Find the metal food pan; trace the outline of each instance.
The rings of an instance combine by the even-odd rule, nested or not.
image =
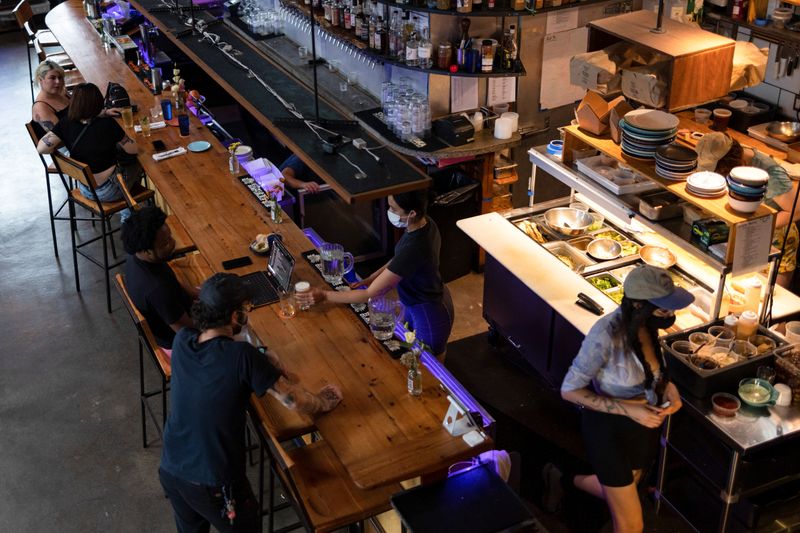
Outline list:
[[[572,262],[572,266],[568,265],[573,271],[578,272],[582,271],[586,267],[595,264],[594,261],[567,243],[565,242],[551,242],[544,244],[544,247],[552,254],[556,256],[561,255],[568,257]],[[560,257],[559,259],[566,264]]]

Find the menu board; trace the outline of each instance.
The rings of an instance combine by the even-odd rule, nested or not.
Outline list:
[[[767,266],[772,239],[772,216],[768,215],[745,222],[740,223],[735,226],[734,254],[733,258],[732,275],[744,274],[760,270]]]

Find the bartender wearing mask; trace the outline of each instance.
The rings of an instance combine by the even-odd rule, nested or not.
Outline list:
[[[439,271],[439,256],[442,238],[434,221],[427,216],[428,197],[426,189],[388,196],[388,219],[395,227],[406,229],[395,247],[395,255],[390,261],[367,278],[350,286],[366,290],[342,291],[328,291],[316,288],[296,296],[300,301],[310,305],[327,301],[346,304],[367,302],[370,297],[380,296],[396,287],[405,309],[405,318],[412,330],[416,331],[416,337],[430,347],[433,354],[443,361],[454,318],[453,305],[449,292],[443,283]]]

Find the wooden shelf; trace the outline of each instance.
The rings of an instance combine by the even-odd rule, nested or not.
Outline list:
[[[567,126],[564,149],[564,162],[570,166],[572,162],[572,148],[581,143],[588,145],[611,157],[623,162],[684,200],[709,212],[715,217],[731,225],[774,214],[775,210],[763,204],[759,208],[755,213],[748,215],[733,211],[728,205],[727,196],[713,199],[703,199],[689,193],[686,189],[686,181],[672,181],[657,176],[655,172],[655,162],[631,158],[622,153],[620,146],[608,137],[598,137],[587,133],[581,130],[576,126]],[[680,116],[681,128],[696,128],[694,122]]]
[[[362,53],[382,63],[394,65],[404,69],[411,70],[428,74],[456,77],[490,78],[509,77],[519,77],[528,75],[522,61],[518,61],[520,71],[512,71],[498,70],[488,73],[479,72],[471,73],[460,71],[454,73],[434,66],[428,69],[407,65],[403,62],[375,52],[369,48],[368,44],[355,37],[353,33],[331,24],[321,15],[314,14],[315,20],[320,29],[355,48]],[[308,16],[309,10],[306,6],[290,1],[285,1],[284,6],[300,11],[304,16]]]
[[[455,9],[445,10],[409,4],[404,4],[391,0],[375,0],[379,3],[407,11],[426,12],[433,14],[447,16],[474,17],[508,17],[533,16],[542,13],[585,6],[593,4],[606,2],[609,0],[595,0],[575,1],[568,3],[564,2],[559,6],[530,10],[526,9],[517,11],[509,9],[498,9],[490,10],[485,7],[487,1],[484,0],[484,7],[480,10],[474,10],[469,13],[459,13]]]
[[[735,41],[684,23],[665,18],[662,27],[665,33],[654,33],[650,30],[656,26],[656,14],[650,11],[637,11],[588,23],[589,30],[588,51],[596,51],[621,41],[631,43],[658,53],[667,58],[669,65],[665,68],[668,78],[664,80],[668,87],[664,108],[670,111],[685,109],[717,100],[729,93]]]
[[[704,15],[704,22],[715,25],[724,24],[749,29],[754,37],[757,37],[770,42],[796,48],[800,47],[800,33],[783,28],[775,27],[771,21],[765,26],[759,26],[755,24],[749,23],[745,20],[738,20],[726,15],[708,13]]]

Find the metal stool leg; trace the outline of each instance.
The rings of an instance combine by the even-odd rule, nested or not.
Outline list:
[[[270,461],[269,468],[269,508],[268,529],[268,533],[274,533],[274,513],[275,509],[274,500],[274,490],[275,486],[274,479],[274,472],[273,468],[272,461]]]
[[[139,340],[139,360],[140,382],[140,393],[141,415],[143,449],[148,447],[147,439],[146,418],[146,409],[145,405],[146,399],[145,393],[144,370],[144,350],[141,338]]]
[[[112,231],[111,220],[110,216],[106,221],[108,233],[109,234],[112,253],[113,258],[115,259],[117,258],[116,245],[115,247],[114,236]]]
[[[29,39],[26,34],[25,39],[26,37],[26,54],[28,63],[29,73],[29,81],[31,96],[31,101],[34,102],[35,101],[34,82],[34,73],[31,58],[31,43]]]
[[[69,211],[71,234],[71,241],[73,260],[74,271],[76,287],[76,291],[80,293],[80,286],[78,266],[76,236],[77,228],[75,208],[74,202],[70,201],[69,204]]]
[[[112,312],[111,306],[110,287],[110,273],[108,257],[108,245],[107,238],[109,235],[106,231],[106,227],[105,222],[101,220],[102,231],[103,249],[104,268],[106,288],[107,309],[108,313]]]
[[[264,513],[263,509],[264,499],[264,461],[265,457],[264,444],[259,437],[259,466],[258,489],[259,515],[259,525],[258,529],[259,533],[263,533],[263,515]]]
[[[162,433],[165,427],[167,419],[167,385],[166,378],[162,375],[162,390],[161,394],[162,404]]]
[[[53,211],[53,207],[51,185],[49,174],[45,169],[46,182],[49,211],[51,229],[55,256],[57,259],[59,256],[56,236],[55,221],[55,215]]]

